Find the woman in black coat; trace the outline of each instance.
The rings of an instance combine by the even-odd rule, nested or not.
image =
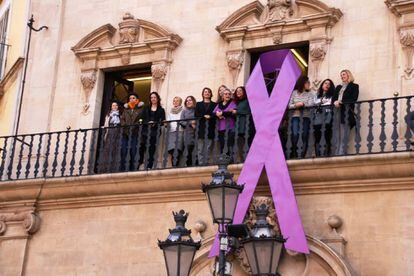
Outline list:
[[[336,155],[342,155],[347,152],[347,146],[350,131],[356,124],[356,119],[354,110],[354,106],[355,102],[357,102],[359,94],[359,85],[354,82],[354,78],[352,74],[349,70],[342,70],[340,74],[341,76],[342,84],[337,86],[334,95],[332,99],[335,108],[339,109],[340,113],[340,123],[338,127],[339,134],[338,137]]]
[[[143,163],[145,152],[149,145],[148,154],[149,152],[147,167],[148,170],[153,168],[156,151],[157,141],[160,134],[162,122],[166,120],[166,116],[164,108],[161,107],[161,100],[159,94],[156,92],[151,92],[149,105],[145,107],[141,114],[141,118],[144,125],[142,129],[142,137],[140,149],[140,159],[139,166]]]
[[[197,156],[199,165],[204,165],[208,163],[209,155],[213,142],[215,131],[215,115],[212,113],[216,106],[216,103],[211,100],[212,96],[212,90],[206,86],[202,91],[202,96],[203,100],[196,103],[195,112],[195,117],[199,118],[198,125],[198,129],[197,136],[198,134],[197,149],[198,147]]]

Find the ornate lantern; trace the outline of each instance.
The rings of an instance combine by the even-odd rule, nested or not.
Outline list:
[[[218,162],[219,169],[212,174],[212,180],[209,185],[202,184],[202,189],[204,193],[206,193],[207,198],[213,218],[213,222],[222,225],[232,223],[237,202],[239,195],[243,189],[243,185],[238,185],[233,179],[233,174],[228,171],[227,167],[231,158],[225,155],[220,155]]]
[[[269,224],[267,223],[266,218],[269,212],[268,208],[264,203],[255,210],[257,216],[257,220],[250,233],[250,236],[242,241],[243,246],[252,271],[252,275],[257,276],[261,275],[274,276],[279,275],[277,272],[278,265],[284,242],[287,241],[280,236],[276,236],[275,232]]]
[[[188,214],[183,209],[178,212],[173,212],[174,219],[176,223],[176,227],[169,230],[170,234],[165,241],[158,240],[158,246],[163,250],[166,267],[168,276],[188,276],[190,272],[192,263],[196,252],[200,247],[200,242],[194,242],[190,235],[192,231],[185,228],[185,224],[187,220]]]

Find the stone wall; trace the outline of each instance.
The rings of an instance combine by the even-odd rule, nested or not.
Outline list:
[[[206,230],[202,233],[203,245],[196,257],[194,275],[207,275],[211,264],[206,258],[215,231],[206,200],[200,189],[200,182],[208,182],[215,167],[200,167],[159,171],[126,173],[56,179],[7,182],[0,186],[0,275],[15,275],[24,269],[26,275],[165,275],[162,253],[157,247],[157,239],[165,239],[168,234],[167,230],[174,226],[171,211],[185,210],[190,213],[187,226],[193,230],[193,237],[198,237],[194,222],[201,220],[207,224]],[[313,253],[306,258],[300,254],[287,263],[288,255],[282,258],[281,271],[287,275],[302,275],[307,259],[314,260],[309,267],[309,275],[327,275],[342,264],[328,260],[334,256],[349,264],[356,274],[340,273],[336,275],[411,275],[414,271],[414,260],[411,253],[414,244],[411,230],[414,226],[411,218],[414,213],[412,206],[414,175],[412,168],[414,160],[412,153],[401,153],[369,156],[343,157],[317,160],[289,161],[289,167],[303,223]],[[270,196],[266,180],[262,178],[255,195]],[[333,215],[339,216],[343,222],[342,226],[336,226],[335,231],[327,223],[327,218]],[[36,213],[40,220],[32,219],[25,214],[34,203]],[[232,165],[231,171],[238,175],[242,165]],[[239,264],[235,261],[235,275],[242,275]],[[23,219],[23,228],[19,224]]]
[[[103,77],[101,70],[97,72],[96,81],[91,97],[91,112],[87,115],[82,115],[83,97],[83,89],[80,80],[82,63],[71,49],[84,37],[100,26],[110,24],[116,28],[126,12],[139,19],[143,19],[162,26],[179,35],[184,40],[172,53],[172,62],[168,69],[161,91],[164,106],[169,107],[173,97],[177,95],[184,96],[191,94],[200,99],[201,87],[210,86],[214,92],[221,83],[232,86],[232,75],[227,64],[226,53],[229,46],[214,28],[219,25],[236,10],[252,2],[248,0],[210,1],[195,1],[189,0],[177,1],[173,4],[169,1],[124,1],[120,2],[108,0],[80,1],[48,1],[33,1],[32,12],[41,20],[37,23],[48,25],[50,30],[34,35],[31,53],[31,64],[28,71],[28,90],[23,109],[23,127],[26,132],[54,130],[62,130],[69,126],[73,128],[96,126],[99,120],[102,93]],[[392,97],[394,92],[407,95],[411,91],[403,91],[401,75],[403,59],[397,31],[397,18],[382,1],[327,1],[320,2],[338,9],[344,14],[335,25],[327,32],[332,41],[328,47],[324,61],[320,65],[320,78],[331,77],[337,84],[339,80],[339,71],[344,68],[349,68],[354,73],[356,80],[360,85],[360,99]],[[282,43],[306,40],[306,35],[288,35]],[[246,80],[248,75],[241,73],[237,83],[242,85]],[[249,70],[245,65],[241,70]],[[313,3],[318,1],[301,1]],[[267,1],[261,1],[264,6]]]

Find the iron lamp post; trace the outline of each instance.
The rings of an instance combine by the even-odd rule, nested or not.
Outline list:
[[[278,275],[277,270],[284,242],[287,241],[282,237],[277,235],[270,225],[267,223],[266,218],[269,212],[267,207],[264,203],[255,209],[257,220],[250,232],[250,236],[242,240],[242,243],[251,268],[253,276],[274,276]]]
[[[173,212],[174,219],[176,223],[176,227],[169,230],[170,234],[165,241],[158,240],[158,245],[163,251],[168,276],[188,276],[190,272],[193,260],[196,252],[200,247],[201,243],[199,242],[194,242],[191,236],[191,230],[185,228],[185,224],[189,215],[183,209],[178,212]]]
[[[213,218],[213,222],[218,225],[220,245],[218,265],[216,270],[220,276],[229,275],[227,267],[228,268],[232,266],[226,263],[226,254],[228,250],[228,244],[229,242],[227,230],[227,225],[232,224],[235,210],[239,195],[243,191],[243,186],[236,183],[233,179],[233,174],[228,171],[227,167],[230,162],[230,158],[226,155],[219,155],[218,164],[218,170],[212,174],[212,181],[207,185],[202,183],[202,190],[206,195]]]

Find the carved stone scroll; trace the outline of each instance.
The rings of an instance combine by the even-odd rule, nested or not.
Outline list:
[[[33,234],[37,232],[40,226],[40,219],[38,215],[33,211],[25,211],[27,212],[12,213],[0,214],[0,236],[4,235],[6,233],[7,229],[7,224],[10,223],[20,222],[22,227],[27,234]]]

